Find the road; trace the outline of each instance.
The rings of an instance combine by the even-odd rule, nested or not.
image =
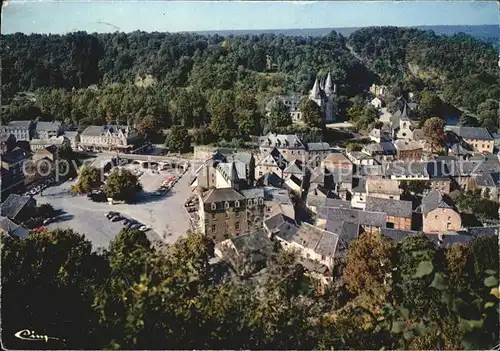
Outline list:
[[[49,203],[56,209],[61,209],[74,216],[70,220],[49,225],[49,228],[73,228],[78,232],[84,234],[92,241],[94,248],[101,247],[108,247],[109,243],[117,234],[122,227],[119,223],[114,223],[105,218],[105,213],[109,211],[119,212],[126,217],[135,219],[153,229],[148,232],[149,240],[161,240],[169,244],[173,243],[180,237],[185,236],[187,231],[190,227],[189,218],[183,206],[186,199],[192,194],[189,185],[189,177],[186,173],[164,197],[152,197],[144,194],[138,202],[133,204],[120,204],[110,205],[106,203],[99,203],[90,201],[84,196],[73,196],[69,191],[72,183],[67,182],[55,187],[51,187],[43,191],[43,196],[38,195],[35,197],[38,203]]]

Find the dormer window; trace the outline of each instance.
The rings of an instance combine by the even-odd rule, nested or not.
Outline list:
[[[252,206],[252,199],[249,199],[248,202],[248,206]]]
[[[216,210],[216,203],[212,203],[211,205],[211,209],[214,210]]]
[[[224,204],[224,208],[227,209],[229,209],[229,202],[226,201]]]
[[[260,198],[258,200],[259,205],[263,205],[263,200],[264,199]]]
[[[238,208],[240,207],[240,202],[239,201],[235,201],[235,207]]]

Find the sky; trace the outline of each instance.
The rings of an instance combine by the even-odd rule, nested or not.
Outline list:
[[[92,0],[36,0],[10,0],[2,12],[2,33],[6,34],[18,32],[28,33],[46,33],[63,34],[69,32],[83,30],[89,32],[113,32],[117,31],[130,32],[135,30],[164,32],[216,30],[323,28],[373,26],[383,25],[402,26],[435,25],[464,25],[499,24],[499,9],[495,1],[484,2],[448,1],[427,1],[423,2],[411,1],[364,2],[360,1],[265,2],[213,1],[200,2],[196,1],[136,1],[120,0],[114,1]]]

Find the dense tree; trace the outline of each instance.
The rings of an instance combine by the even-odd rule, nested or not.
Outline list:
[[[343,272],[343,279],[347,285],[350,292],[356,294],[367,293],[375,293],[379,294],[384,291],[384,285],[389,283],[387,276],[392,274],[394,259],[394,249],[392,243],[386,238],[378,234],[364,233],[349,246],[346,257],[346,265]]]
[[[419,103],[418,107],[419,109],[419,113],[422,118],[427,118],[433,116],[443,117],[443,104],[441,100],[438,95],[432,92],[428,91],[424,91],[419,94]]]
[[[152,115],[146,115],[137,122],[136,127],[139,133],[143,136],[150,139],[154,142],[160,140],[163,135],[162,130],[163,124],[162,126],[162,121],[158,118]]]
[[[235,107],[236,109],[234,118],[239,132],[243,135],[258,135],[260,128],[259,124],[261,116],[258,110],[257,101],[254,95],[247,92],[244,92],[236,96]]]
[[[29,327],[37,333],[65,339],[64,341],[49,340],[47,344],[37,346],[52,349],[80,348],[84,345],[90,348],[100,348],[100,329],[97,324],[97,315],[92,308],[93,296],[107,275],[105,259],[92,251],[91,243],[82,236],[70,230],[56,230],[49,232],[33,234],[22,240],[14,240],[2,235],[2,308],[3,330],[2,336],[3,344],[9,348],[29,348],[28,344],[14,337],[14,333]]]
[[[169,131],[166,138],[165,144],[170,151],[175,152],[179,152],[179,153],[187,151],[190,145],[190,139],[189,134],[187,128],[180,126],[173,126]]]
[[[77,183],[73,186],[72,190],[79,193],[88,193],[93,190],[98,188],[102,185],[103,181],[103,176],[102,172],[98,169],[93,167],[85,166],[80,170]]]
[[[444,140],[444,121],[438,117],[431,117],[425,121],[423,127],[423,131],[425,140],[428,144],[433,152],[440,151],[442,148]]]
[[[280,101],[276,101],[276,102],[272,104],[271,108],[267,117],[265,127],[264,129],[266,134],[272,132],[276,132],[280,128],[286,127],[292,124],[289,112],[289,108],[285,104]]]
[[[480,124],[477,118],[468,114],[464,113],[466,114],[461,115],[458,123],[459,123],[460,126],[474,127],[478,127]]]
[[[142,187],[138,180],[137,176],[127,169],[122,168],[112,172],[109,176],[104,187],[104,190],[107,196],[115,200],[127,201],[127,202],[135,200],[142,189]]]
[[[303,120],[306,125],[314,127],[321,127],[324,123],[321,112],[320,107],[313,101],[309,99],[304,99],[301,103],[300,108],[302,115]]]

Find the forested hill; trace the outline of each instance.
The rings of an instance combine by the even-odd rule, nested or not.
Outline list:
[[[235,35],[250,35],[271,34],[291,36],[319,36],[328,35],[332,30],[346,37],[363,27],[340,27],[338,28],[310,28],[288,29],[275,29],[253,30],[230,30],[208,31],[197,31],[196,33],[204,35],[212,35],[216,34],[224,36]],[[427,31],[433,31],[439,35],[452,35],[462,33],[469,35],[477,39],[493,44],[497,44],[500,36],[498,25],[436,25],[432,26],[421,26],[407,27]]]
[[[335,32],[324,36],[310,37],[267,34],[223,37],[219,35],[206,36],[192,33],[148,33],[144,32],[95,34],[80,32],[63,35],[15,34],[2,36],[3,45],[2,104],[9,104],[17,92],[38,90],[37,104],[45,118],[71,119],[88,123],[98,123],[128,116],[139,119],[147,115],[161,116],[161,123],[167,127],[175,122],[176,114],[182,119],[196,109],[199,120],[196,124],[192,118],[183,122],[188,126],[210,122],[218,104],[227,98],[231,106],[223,112],[228,116],[242,107],[236,104],[251,96],[261,113],[270,96],[282,92],[308,92],[317,74],[323,76],[330,71],[344,100],[359,94],[375,81],[388,84],[417,77],[427,84],[419,84],[419,89],[430,85],[443,92],[442,96],[455,104],[476,113],[479,105],[489,99],[498,100],[500,93],[496,83],[497,53],[492,46],[463,34],[441,37],[429,31],[391,27],[360,28],[347,38]],[[15,116],[3,114],[2,119],[30,117],[19,113]],[[100,88],[91,90],[85,88],[96,84]],[[247,114],[253,116],[256,108],[252,107]]]
[[[476,113],[479,104],[489,99],[500,100],[500,92],[497,78],[498,62],[498,53],[492,45],[476,40],[466,34],[458,34],[451,36],[439,36],[432,32],[414,29],[391,27],[379,27],[375,28],[363,28],[353,33],[349,38],[348,43],[372,71],[378,75],[383,82],[396,81],[411,77],[417,78],[440,91],[445,100]]]

